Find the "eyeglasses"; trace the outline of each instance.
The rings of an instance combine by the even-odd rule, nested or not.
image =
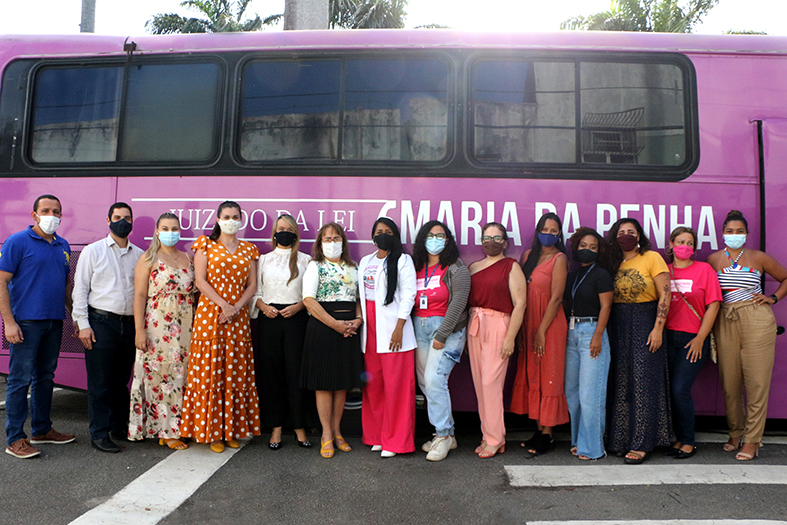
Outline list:
[[[504,242],[504,238],[503,237],[499,235],[495,236],[491,236],[485,235],[486,236],[482,236],[482,242],[489,242],[493,241],[496,243],[500,243]]]
[[[426,238],[429,239],[434,239],[445,240],[446,238],[446,234],[442,233],[433,234],[431,232],[427,234]]]
[[[344,239],[340,236],[336,236],[334,237],[323,237],[322,240],[323,243],[329,243],[333,242],[338,243],[342,243]]]

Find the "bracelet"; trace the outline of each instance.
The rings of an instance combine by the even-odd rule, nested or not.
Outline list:
[[[775,293],[770,296],[770,298],[775,302],[772,304],[776,304],[779,300]]]

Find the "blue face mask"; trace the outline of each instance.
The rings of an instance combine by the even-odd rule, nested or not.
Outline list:
[[[730,248],[735,249],[739,249],[745,244],[747,236],[746,234],[725,234],[723,236],[725,244]]]
[[[543,247],[549,247],[553,246],[559,242],[561,236],[551,234],[543,233],[539,233],[538,238]]]
[[[438,255],[444,250],[446,243],[445,239],[432,238],[426,240],[425,246],[428,253],[432,255]]]
[[[180,231],[160,231],[158,235],[160,241],[162,245],[169,247],[175,246],[180,239]]]

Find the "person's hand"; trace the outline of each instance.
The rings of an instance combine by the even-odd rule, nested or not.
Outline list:
[[[592,359],[596,359],[599,355],[601,351],[602,347],[602,336],[598,334],[594,334],[591,340],[590,345],[590,355]]]
[[[545,338],[545,333],[539,329],[535,335],[534,346],[534,350],[537,356],[542,357],[545,353],[545,347],[546,343]]]
[[[394,352],[401,350],[403,337],[403,326],[397,326],[393,331],[389,345],[389,349]]]
[[[445,344],[440,342],[435,339],[433,342],[432,347],[437,350],[440,350],[444,348],[445,346]]]
[[[84,348],[89,350],[92,349],[92,343],[96,342],[95,335],[92,328],[88,327],[80,330],[78,336],[84,347]]]
[[[655,353],[661,347],[662,343],[662,338],[663,336],[662,331],[655,327],[650,333],[646,344],[649,346],[649,352]]]
[[[137,330],[135,333],[135,347],[140,350],[145,351],[147,348],[147,343],[146,334],[144,330]]]
[[[230,321],[238,314],[239,310],[235,306],[228,303],[225,303],[220,314],[218,319],[219,323],[226,323]]]
[[[300,309],[297,305],[293,304],[293,305],[288,306],[280,311],[278,312],[282,317],[286,318],[290,318],[292,317],[300,311]]]
[[[752,299],[753,303],[759,305],[764,304],[768,304],[773,305],[775,303],[771,297],[760,293],[752,293]]]
[[[357,318],[349,321],[344,321],[345,325],[345,330],[344,334],[343,334],[345,338],[354,336],[360,328],[362,320]]]
[[[686,344],[684,348],[689,348],[686,359],[693,363],[695,363],[702,358],[702,350],[704,342],[704,339],[702,339],[697,335],[690,341]]]
[[[505,360],[509,358],[513,354],[515,346],[515,338],[508,338],[508,337],[504,339],[503,344],[501,350],[501,358]]]
[[[9,323],[5,323],[4,333],[7,341],[12,344],[18,344],[22,343],[24,339],[22,330],[16,322],[12,321]]]
[[[265,316],[272,319],[278,316],[281,312],[274,307],[263,303],[260,309]]]

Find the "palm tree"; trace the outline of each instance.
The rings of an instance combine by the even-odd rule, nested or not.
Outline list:
[[[257,31],[264,25],[271,25],[277,23],[283,15],[274,15],[261,19],[259,15],[255,14],[253,19],[242,19],[251,0],[184,0],[180,5],[187,8],[201,12],[206,18],[190,18],[171,13],[156,15],[144,25],[151,34],[190,33],[204,33],[250,31]]]
[[[340,27],[350,29],[404,28],[405,10],[408,4],[408,0],[329,0],[329,24],[331,28]]]
[[[586,16],[573,17],[561,23],[560,29],[583,30],[630,31],[691,33],[695,25],[699,23],[701,18],[717,5],[720,0],[612,0],[611,10]]]

